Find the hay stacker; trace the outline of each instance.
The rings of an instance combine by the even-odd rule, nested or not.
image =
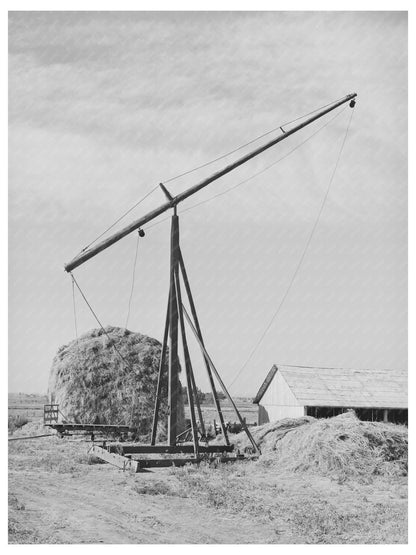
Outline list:
[[[154,411],[150,444],[101,441],[92,445],[91,452],[103,460],[125,470],[136,472],[149,467],[180,466],[189,463],[198,463],[204,460],[226,462],[238,460],[248,455],[237,452],[230,442],[217,392],[219,386],[235,411],[237,417],[252,446],[250,456],[259,456],[260,450],[232,398],[208,352],[202,334],[180,243],[180,230],[177,209],[179,204],[210,184],[347,102],[353,107],[357,94],[353,93],[315,112],[311,117],[289,129],[279,128],[279,135],[176,196],[172,196],[164,184],[159,183],[166,200],[163,204],[95,245],[87,247],[64,267],[84,296],[72,273],[78,267],[133,232],[138,231],[140,237],[144,237],[144,226],[165,212],[172,210],[170,238],[170,283]],[[188,347],[186,328],[191,331],[201,351],[219,420],[223,441],[221,445],[209,445],[198,397],[193,368]],[[181,340],[190,414],[192,442],[181,443],[178,427],[178,405],[180,364],[179,359],[179,344]],[[166,445],[156,444],[156,437],[162,389],[162,375],[168,357],[168,421]],[[69,424],[63,424],[61,430],[70,432]],[[185,306],[183,297],[186,297],[189,311]]]

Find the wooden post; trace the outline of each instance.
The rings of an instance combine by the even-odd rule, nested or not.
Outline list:
[[[179,263],[184,282],[195,327],[200,341],[204,345],[202,334],[194,302],[188,278],[181,250],[179,250]],[[217,392],[213,378],[209,362],[204,353],[203,356],[207,372],[213,397],[220,423],[223,436],[227,445],[229,445],[228,433],[225,424]]]
[[[261,454],[260,448],[259,448],[244,421],[239,411],[220,376],[207,351],[204,345],[201,341],[199,337],[196,329],[193,323],[184,306],[183,307],[183,312],[190,327],[194,334],[201,349],[205,355],[209,363],[211,368],[217,379],[224,393],[230,402],[233,407],[236,414],[241,424],[243,429],[248,437],[252,445],[257,452]]]
[[[171,293],[169,290],[168,304],[165,323],[164,334],[162,346],[161,355],[159,366],[159,370],[155,403],[153,419],[152,431],[151,438],[151,445],[155,445],[159,412],[160,406],[160,400],[162,385],[162,377],[166,356],[167,344],[169,331],[170,315],[170,299]]]
[[[194,452],[196,457],[198,456],[199,452],[198,431],[195,414],[194,397],[194,390],[191,377],[193,372],[188,347],[183,316],[182,301],[179,279],[179,272],[177,266],[175,276],[176,296],[178,304],[178,309],[179,321],[181,332],[183,351],[184,357],[187,386],[188,399],[190,411],[192,432],[194,445]]]
[[[172,217],[171,229],[170,262],[170,287],[169,310],[169,336],[170,340],[169,351],[169,369],[168,392],[168,444],[172,446],[176,445],[178,410],[179,381],[178,338],[178,310],[175,281],[175,277],[178,265],[179,245],[179,229],[178,218],[175,207],[174,215]]]
[[[190,378],[191,376],[191,379],[193,390],[194,399],[198,414],[199,424],[200,422],[201,433],[202,437],[206,439],[206,431],[201,408],[196,385],[195,380],[194,373],[192,372]]]
[[[388,421],[388,409],[384,409],[383,412],[383,422],[387,423]]]

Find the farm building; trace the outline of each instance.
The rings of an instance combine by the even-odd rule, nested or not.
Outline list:
[[[334,416],[353,408],[358,417],[363,420],[387,421],[407,424],[408,414],[407,375],[406,371],[386,370],[363,370],[328,368],[317,368],[297,366],[272,366],[253,401],[258,407],[258,423],[262,424],[288,417],[311,416],[319,418]]]

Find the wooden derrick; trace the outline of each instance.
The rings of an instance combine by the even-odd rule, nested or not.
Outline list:
[[[159,185],[167,199],[165,203],[93,246],[89,246],[65,266],[65,271],[70,272],[134,231],[139,230],[140,237],[144,236],[143,226],[172,208],[170,244],[170,280],[168,302],[157,385],[150,445],[136,445],[117,448],[119,452],[114,452],[113,447],[93,445],[91,452],[117,467],[135,472],[148,466],[166,466],[200,462],[204,457],[213,458],[226,462],[237,460],[243,455],[229,456],[233,449],[229,440],[217,391],[217,383],[230,402],[257,455],[260,451],[244,420],[238,410],[208,352],[204,342],[180,246],[179,219],[177,212],[178,204],[225,175],[347,102],[353,107],[356,93],[352,93],[340,100],[322,109],[289,130],[285,130],[276,137],[174,197],[163,184]],[[220,446],[208,446],[202,414],[197,395],[197,388],[188,346],[185,323],[192,332],[201,351],[207,373],[225,444]],[[178,445],[178,414],[179,376],[180,366],[178,349],[179,337],[182,345],[191,421],[192,445]],[[156,439],[160,408],[163,375],[168,348],[168,421],[167,446],[156,445]],[[134,459],[133,455],[146,453],[192,454],[192,456],[170,459]],[[189,304],[190,315],[185,307],[182,298],[182,283],[184,287],[183,292]]]

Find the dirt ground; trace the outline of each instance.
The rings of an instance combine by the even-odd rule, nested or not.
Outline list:
[[[133,475],[106,464],[93,464],[86,454],[88,443],[48,437],[36,440],[9,442],[9,543],[96,543],[113,544],[214,543],[225,544],[244,543],[407,543],[407,481],[405,477],[390,479],[374,478],[365,482],[351,481],[342,483],[325,477],[298,474],[282,475],[253,462],[222,465],[216,469],[204,465],[179,469],[158,469]]]

